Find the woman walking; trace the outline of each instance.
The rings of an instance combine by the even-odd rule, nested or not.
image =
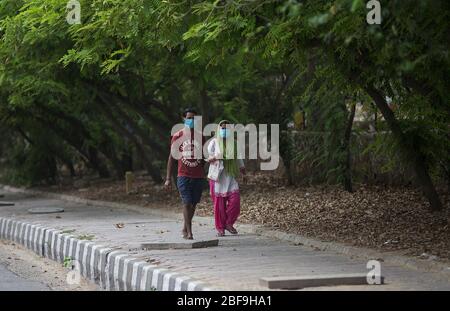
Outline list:
[[[237,158],[237,150],[236,141],[230,130],[227,126],[229,123],[226,119],[220,122],[214,138],[211,141],[208,146],[210,169],[208,176],[210,185],[210,192],[214,207],[215,226],[217,231],[217,236],[224,236],[226,230],[233,234],[238,234],[237,230],[233,226],[237,219],[240,213],[240,197],[239,186],[237,180],[239,173],[245,176],[245,169],[243,160]]]

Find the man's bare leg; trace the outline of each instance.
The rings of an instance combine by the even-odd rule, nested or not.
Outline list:
[[[188,232],[190,232],[190,234],[188,233],[188,238],[192,238],[193,240],[192,227],[192,222],[195,212],[196,205],[194,204],[195,205],[190,205],[188,219],[188,223],[191,229]]]
[[[182,236],[185,240],[187,237],[187,232],[186,223],[184,220],[183,223]]]
[[[184,204],[183,209],[184,222],[183,233],[184,236],[183,237],[187,239],[193,239],[192,228],[192,221],[191,212],[193,207],[192,204]],[[186,235],[184,235],[184,232],[186,232]]]
[[[190,222],[192,223],[193,218],[195,214],[196,206],[196,204],[195,204],[193,205],[192,206],[190,216]]]

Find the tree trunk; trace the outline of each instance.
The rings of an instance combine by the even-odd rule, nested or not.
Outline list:
[[[149,134],[145,133],[145,131],[128,115],[126,111],[124,111],[114,99],[113,96],[104,93],[101,95],[109,99],[108,103],[110,107],[113,107],[117,111],[120,116],[127,124],[131,129],[140,139],[143,145],[146,145],[156,154],[157,158],[161,160],[165,158],[166,154],[162,152],[162,147],[156,142],[149,137]]]
[[[98,149],[107,159],[111,161],[116,170],[121,170],[117,165],[118,161],[115,155],[113,148],[109,140],[104,143],[96,142],[92,137],[90,133],[83,123],[78,119],[59,110],[41,105],[40,108],[44,113],[55,116],[60,120],[66,122],[74,132],[63,136],[67,137],[66,141],[71,141],[71,145],[74,146],[79,153],[86,157],[88,166],[89,164],[98,172],[100,177],[109,177],[110,175],[106,165],[98,160],[97,149],[94,154],[93,150],[91,150],[84,152],[82,147],[85,140],[97,143]],[[56,134],[65,139],[61,135],[64,131]],[[91,147],[89,147],[95,149],[97,148]]]
[[[76,172],[73,164],[72,161],[67,162],[69,163],[65,163],[65,164],[68,168],[70,172],[70,175],[72,178],[76,176]]]
[[[157,167],[152,164],[152,160],[148,156],[143,146],[133,134],[132,134],[118,122],[116,118],[113,114],[109,107],[109,102],[105,101],[100,95],[99,97],[105,105],[101,105],[103,114],[109,119],[110,123],[115,130],[122,136],[126,138],[135,145],[136,149],[146,168],[148,173],[155,182],[160,183],[162,182],[162,179],[160,171]]]
[[[76,175],[75,169],[72,160],[68,159],[64,154],[59,152],[58,150],[54,148],[49,144],[50,145],[46,145],[46,148],[50,150],[64,165],[66,165],[70,172],[71,177],[75,177]],[[32,145],[35,145],[34,141],[28,136],[22,128],[18,127],[15,128],[22,137]]]
[[[170,127],[167,126],[168,122],[167,124],[164,120],[154,118],[154,117],[150,115],[149,110],[148,112],[149,107],[145,107],[143,103],[136,102],[130,103],[127,102],[127,105],[143,118],[156,132],[161,139],[167,139],[168,132],[169,134],[170,132]]]
[[[334,53],[334,60],[339,69],[352,81],[360,85],[372,99],[386,121],[392,133],[399,145],[400,151],[405,161],[411,166],[415,173],[417,183],[419,184],[425,197],[426,197],[429,202],[431,212],[442,210],[443,206],[441,202],[438,194],[429,174],[425,162],[425,157],[413,144],[409,144],[408,140],[400,126],[393,112],[386,101],[386,97],[372,85],[359,80],[362,75],[362,70],[353,68],[351,72],[341,66],[340,65],[342,61],[336,53]],[[362,58],[361,54],[357,54],[357,58],[360,64],[366,68],[372,68],[373,66]]]
[[[83,150],[83,139],[72,134],[66,132],[60,127],[55,125],[56,123],[49,122],[45,119],[34,114],[34,118],[40,122],[41,124],[49,129],[64,141],[73,147],[83,158],[87,165],[91,166],[94,170],[98,172],[100,176],[105,176],[106,172],[105,167],[99,162],[97,158],[97,154],[90,153]]]
[[[346,154],[346,158],[344,172],[344,189],[349,192],[353,192],[352,180],[351,161],[351,143],[350,145],[351,138],[352,128],[356,110],[356,104],[352,104],[350,113],[348,121],[346,126],[343,143],[343,149]]]
[[[205,88],[206,87],[202,87],[200,91],[200,104],[201,112],[203,120],[203,124],[205,125],[210,123],[212,118],[211,116],[215,113],[213,111],[213,107],[210,103],[209,97]]]
[[[292,149],[291,142],[289,138],[289,132],[285,130],[286,131],[281,131],[280,136],[280,147],[279,149],[281,158],[283,162],[287,179],[287,185],[292,185],[294,184],[294,180],[292,172],[291,164],[292,156]]]
[[[121,161],[122,165],[126,171],[133,171],[133,152],[132,147],[130,143],[126,142],[126,146],[123,153],[122,152]]]
[[[387,103],[385,97],[377,90],[372,86],[366,86],[365,89],[374,101],[390,128],[394,136],[397,140],[406,161],[410,163],[416,175],[416,179],[429,203],[431,211],[439,211],[443,207],[438,194],[432,181],[425,164],[424,157],[421,153],[410,144],[407,143],[406,137],[396,119],[394,114]]]
[[[99,158],[98,159],[98,154],[97,149],[96,149],[89,145],[88,150],[88,151],[90,163],[94,165],[94,167],[98,172],[100,177],[103,178],[109,178],[110,174],[105,164],[101,162]]]
[[[130,100],[129,98],[122,96],[118,94],[110,94],[107,90],[103,90],[102,93],[111,100],[115,100],[128,107],[140,116],[154,129],[161,139],[166,139],[167,133],[169,133],[170,129],[169,123],[165,120],[153,117],[149,112],[152,107],[158,109],[156,106],[160,107],[163,105],[154,99],[150,99],[144,102],[135,100]]]

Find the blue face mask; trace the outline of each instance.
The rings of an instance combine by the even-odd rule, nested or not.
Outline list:
[[[229,134],[229,129],[223,128],[221,128],[219,134],[221,138],[228,138]]]
[[[194,119],[185,119],[185,123],[184,121],[185,126],[192,129],[193,127],[194,129]]]

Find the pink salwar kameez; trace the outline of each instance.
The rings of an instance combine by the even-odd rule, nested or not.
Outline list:
[[[210,180],[210,193],[212,201],[213,201],[214,209],[215,226],[218,231],[223,231],[229,226],[233,226],[239,216],[240,212],[240,195],[239,191],[233,191],[227,195],[223,195],[215,194],[215,181]]]
[[[239,186],[236,178],[227,174],[221,163],[221,170],[217,181],[209,180],[210,186],[210,194],[214,207],[215,227],[218,232],[222,232],[228,227],[232,227],[239,217],[240,211],[240,197]],[[208,146],[208,151],[210,155],[217,156],[220,149],[219,148],[217,139],[213,139]],[[242,159],[237,159],[239,168],[244,168],[244,163]]]

